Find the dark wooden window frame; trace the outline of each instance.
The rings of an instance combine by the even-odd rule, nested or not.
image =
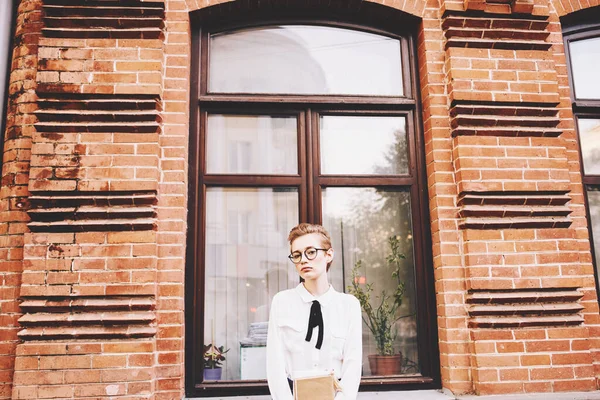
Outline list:
[[[578,137],[578,145],[579,158],[581,162],[581,168],[583,188],[583,192],[590,243],[592,262],[594,266],[596,286],[597,293],[600,297],[600,282],[599,275],[600,271],[599,260],[596,259],[593,233],[590,214],[588,198],[588,190],[600,190],[600,175],[586,174],[583,164],[583,156],[581,151],[579,126],[578,119],[596,119],[600,120],[600,99],[595,100],[589,99],[581,99],[577,97],[572,68],[572,61],[570,55],[570,43],[574,41],[596,38],[600,38],[600,16],[600,6],[592,10],[587,10],[585,15],[580,12],[575,13],[562,20],[563,26],[564,43],[569,82],[571,90],[571,100],[574,118],[575,118],[575,127]]]
[[[0,112],[2,112],[3,117],[0,124],[0,170],[2,169],[4,149],[5,134],[7,123],[7,117],[9,93],[9,88],[10,76],[12,68],[12,58],[14,42],[14,38],[16,30],[17,11],[18,5],[18,0],[11,0],[12,9],[12,13],[10,21],[11,27],[10,26],[8,48],[6,54],[0,54],[0,57],[5,56],[7,65],[6,76],[0,76],[0,79],[4,79],[5,84],[4,89],[4,93],[0,93],[0,102],[1,100]]]
[[[410,192],[414,243],[415,276],[417,299],[418,351],[421,374],[398,377],[363,377],[360,391],[389,390],[432,389],[441,387],[429,221],[429,216],[420,103],[417,90],[418,86],[415,39],[411,31],[397,32],[382,31],[372,27],[329,20],[307,19],[270,19],[262,18],[251,23],[238,24],[197,22],[192,24],[192,73],[189,176],[188,239],[186,259],[186,395],[200,397],[269,394],[266,381],[242,381],[202,382],[202,352],[195,338],[203,337],[204,325],[204,230],[206,219],[204,207],[207,187],[298,187],[300,221],[321,222],[320,200],[322,187],[366,187],[406,189]],[[404,93],[402,97],[380,96],[368,96],[237,94],[207,93],[208,35],[212,33],[257,26],[283,25],[281,24],[332,26],[375,33],[400,39]],[[297,115],[298,119],[298,175],[273,175],[207,174],[205,162],[206,144],[205,125],[208,113]],[[366,115],[405,116],[409,153],[409,175],[378,176],[320,175],[318,161],[319,147],[319,115]]]

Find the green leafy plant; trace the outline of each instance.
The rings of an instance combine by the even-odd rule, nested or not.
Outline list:
[[[396,317],[398,308],[402,305],[402,301],[405,291],[405,283],[400,278],[401,267],[402,261],[406,257],[400,251],[399,237],[395,236],[388,237],[388,243],[390,247],[390,253],[386,258],[386,262],[393,267],[392,277],[396,279],[397,285],[393,293],[389,294],[384,290],[382,290],[380,296],[374,296],[380,299],[379,305],[375,307],[371,304],[371,295],[373,291],[373,283],[368,283],[364,284],[364,288],[360,285],[359,272],[362,267],[362,260],[359,259],[352,270],[352,285],[348,287],[348,293],[352,294],[359,300],[361,307],[364,312],[363,319],[365,323],[372,333],[376,343],[377,354],[382,355],[395,355],[393,346],[397,333],[394,328],[397,321],[405,316]]]
[[[223,365],[221,363],[226,360],[224,355],[231,349],[224,350],[224,346],[217,347],[211,343],[208,345],[204,345],[204,369],[212,369],[219,368]]]

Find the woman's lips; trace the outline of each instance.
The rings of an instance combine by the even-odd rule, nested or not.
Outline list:
[[[312,270],[312,267],[310,267],[306,266],[308,267],[303,267],[301,270],[301,272],[306,272]]]

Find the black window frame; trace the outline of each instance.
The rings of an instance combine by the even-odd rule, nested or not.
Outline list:
[[[600,175],[586,174],[583,162],[578,119],[600,119],[600,99],[581,99],[577,97],[573,74],[572,61],[570,54],[570,42],[596,38],[600,39],[600,5],[591,9],[581,10],[561,18],[568,79],[570,89],[570,97],[577,137],[579,159],[583,190],[583,196],[585,207],[592,262],[594,269],[597,295],[600,296],[600,270],[596,256],[595,245],[588,199],[588,191],[595,190],[600,190]],[[600,237],[597,241],[600,247]]]
[[[0,120],[0,171],[3,167],[5,135],[7,124],[7,119],[10,77],[12,68],[12,59],[16,28],[16,19],[19,0],[11,0],[11,11],[9,36],[7,52],[4,54],[0,54],[0,57],[6,57],[6,76],[0,76],[0,79],[4,79],[4,91],[0,93],[0,112],[2,113],[2,117]]]
[[[417,311],[419,360],[421,374],[407,377],[377,378],[363,377],[360,391],[374,391],[436,389],[441,387],[435,299],[424,144],[419,93],[416,36],[418,26],[412,18],[405,24],[397,23],[398,30],[382,30],[371,24],[359,24],[338,19],[326,19],[310,17],[294,18],[262,16],[243,23],[200,18],[203,9],[192,15],[192,46],[190,110],[190,160],[189,165],[188,242],[186,258],[186,394],[190,397],[253,395],[269,394],[266,381],[231,381],[203,383],[201,361],[196,337],[203,337],[204,282],[203,277],[204,244],[203,231],[205,224],[204,205],[206,184],[235,187],[252,186],[292,185],[298,187],[300,222],[321,222],[321,186],[342,187],[382,187],[409,188],[411,195],[415,257],[415,276],[418,307]],[[247,28],[274,25],[312,25],[336,27],[368,32],[400,39],[404,95],[399,97],[385,96],[288,95],[270,94],[228,94],[207,93],[208,34]],[[206,150],[204,127],[208,112],[245,113],[268,113],[297,114],[301,120],[298,135],[299,157],[299,176],[260,177],[244,175],[206,175],[206,165],[202,157]],[[318,158],[305,153],[319,154],[318,115],[406,115],[409,150],[409,175],[379,176],[319,176]]]

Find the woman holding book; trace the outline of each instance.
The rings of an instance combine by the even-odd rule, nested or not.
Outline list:
[[[270,392],[274,400],[293,400],[292,392],[293,380],[309,377],[326,376],[332,372],[341,387],[335,396],[335,400],[356,400],[362,369],[362,324],[360,304],[355,297],[336,291],[329,283],[327,274],[334,257],[330,236],[322,226],[302,223],[292,229],[288,237],[291,253],[289,257],[303,281],[296,288],[283,291],[276,294],[272,301],[268,328],[267,351],[267,376]]]

